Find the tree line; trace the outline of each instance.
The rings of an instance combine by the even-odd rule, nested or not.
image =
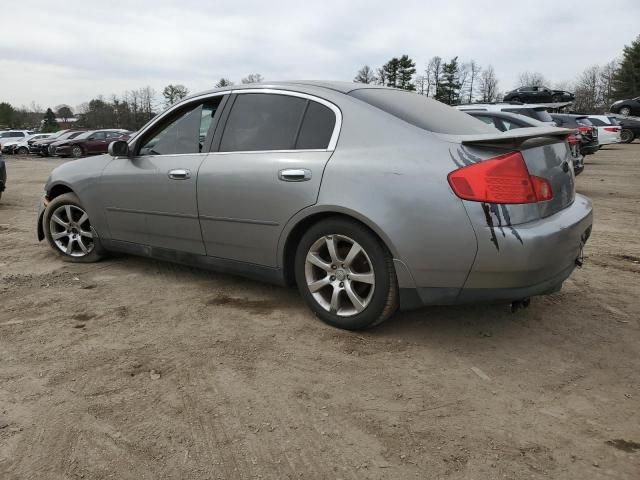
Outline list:
[[[188,96],[189,88],[180,84],[168,84],[159,95],[150,85],[106,98],[100,95],[72,109],[68,104],[45,109],[33,101],[30,106],[14,107],[6,102],[0,103],[0,127],[19,128],[35,128],[53,132],[59,128],[56,118],[65,123],[70,119],[74,119],[74,126],[91,129],[102,128],[122,128],[136,131],[163,109]],[[366,64],[356,72],[353,82],[368,84],[377,84],[412,91],[450,105],[465,103],[501,101],[503,95],[499,88],[499,82],[492,65],[482,66],[474,60],[462,61],[457,55],[447,61],[438,56],[433,56],[419,72],[415,62],[407,54],[392,58],[383,65],[375,69]],[[614,100],[640,96],[640,35],[629,45],[624,47],[621,58],[602,65],[593,65],[587,68],[573,81],[557,82],[551,86],[544,75],[538,72],[522,72],[518,77],[518,86],[546,86],[575,92],[574,111],[586,113],[604,113]],[[262,74],[254,73],[240,79],[242,85],[264,81]],[[235,83],[224,76],[215,84],[216,88],[229,86]]]

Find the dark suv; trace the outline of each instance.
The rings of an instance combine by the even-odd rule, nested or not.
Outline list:
[[[586,116],[582,115],[562,114],[550,114],[556,124],[560,127],[573,129],[579,132],[581,137],[580,142],[580,152],[584,155],[589,155],[599,151],[598,133],[597,129]]]

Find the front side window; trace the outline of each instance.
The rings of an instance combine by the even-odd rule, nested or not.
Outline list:
[[[138,155],[160,155],[201,153],[203,149],[213,118],[221,100],[221,97],[200,104],[188,106],[153,128],[149,134],[143,138]]]
[[[286,95],[255,93],[238,95],[230,112],[221,141],[220,148],[221,152],[242,151],[291,150],[295,148],[297,136],[307,103],[307,99]]]

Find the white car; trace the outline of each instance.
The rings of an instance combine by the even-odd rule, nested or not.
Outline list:
[[[43,139],[51,137],[54,134],[50,133],[39,133],[30,135],[21,140],[6,142],[2,143],[2,152],[12,154],[29,154],[29,142]]]
[[[531,104],[501,103],[494,104],[472,104],[458,105],[453,108],[463,111],[477,111],[500,112],[504,112],[523,115],[543,123],[550,126],[556,126],[548,111],[546,106]]]
[[[23,130],[8,130],[10,131],[0,132],[0,152],[5,153],[11,153],[5,150],[5,145],[9,144],[26,139],[30,135],[34,133],[33,131]]]
[[[598,141],[600,146],[610,144],[621,143],[621,132],[622,128],[618,125],[617,121],[614,117],[610,117],[606,115],[592,115],[588,117],[589,121],[598,129]]]

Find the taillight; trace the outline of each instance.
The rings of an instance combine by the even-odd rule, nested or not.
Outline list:
[[[582,126],[577,129],[583,134],[587,134],[592,133],[592,127]]]
[[[567,140],[570,145],[574,145],[577,143],[577,139],[575,135],[574,134],[570,134],[567,138]]]
[[[448,174],[448,181],[455,194],[461,199],[480,202],[507,204],[513,204],[534,203],[549,200],[553,197],[552,187],[546,179],[530,175],[521,153],[516,151],[471,165],[463,167]]]
[[[620,127],[605,127],[604,130],[608,132],[616,132],[620,130]]]

